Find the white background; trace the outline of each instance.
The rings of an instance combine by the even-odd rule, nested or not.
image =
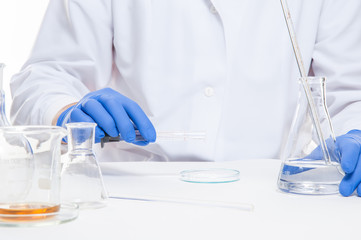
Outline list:
[[[6,110],[8,119],[10,120],[10,113],[11,95],[9,85],[9,83],[11,76],[18,72],[27,59],[29,55],[37,34],[49,0],[0,0],[0,63],[5,63],[6,65],[4,72],[4,88],[6,96]]]

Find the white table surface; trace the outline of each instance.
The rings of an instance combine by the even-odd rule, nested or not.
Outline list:
[[[32,240],[50,239],[54,240],[89,239],[183,239],[195,239],[199,240],[218,239],[222,240],[233,239],[360,239],[361,213],[361,199],[355,195],[346,198],[339,195],[317,196],[310,196],[287,194],[278,190],[276,185],[280,164],[280,160],[264,159],[217,163],[183,162],[137,162],[103,163],[102,167],[106,186],[111,196],[132,196],[180,199],[196,199],[201,200],[234,202],[254,204],[254,211],[246,211],[219,207],[159,202],[109,199],[108,206],[101,209],[80,211],[78,218],[71,222],[55,226],[24,228],[18,228],[0,227],[0,240],[7,240],[17,239]],[[231,168],[239,170],[241,176],[239,181],[230,183],[212,184],[189,183],[178,180],[180,170],[203,168],[218,167]]]

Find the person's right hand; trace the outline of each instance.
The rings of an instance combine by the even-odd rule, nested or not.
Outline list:
[[[60,114],[56,125],[64,127],[66,123],[73,122],[95,122],[97,125],[95,135],[95,142],[98,143],[105,135],[105,133],[113,137],[120,135],[127,142],[139,145],[146,145],[150,142],[155,142],[156,138],[156,132],[154,127],[146,115],[137,103],[124,96],[118,92],[110,88],[105,88],[100,90],[89,93],[75,105],[68,108]],[[135,141],[135,129],[136,127],[146,141]]]
[[[354,129],[343,135],[337,138],[337,142],[342,156],[341,161],[341,166],[345,173],[345,175],[341,182],[339,186],[339,190],[342,196],[350,196],[357,189],[357,195],[361,197],[361,130]]]

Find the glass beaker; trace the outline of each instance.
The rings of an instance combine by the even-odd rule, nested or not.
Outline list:
[[[62,201],[67,202],[73,202],[79,205],[80,208],[97,208],[106,206],[107,194],[104,185],[100,168],[93,151],[94,137],[96,123],[77,122],[65,124],[68,131],[68,159],[64,164],[61,176],[62,180]]]
[[[0,126],[8,126],[10,125],[8,120],[6,116],[5,107],[5,94],[3,90],[3,70],[6,64],[0,63]]]
[[[278,180],[278,187],[282,190],[286,192],[302,194],[334,194],[338,193],[338,186],[344,175],[340,165],[340,154],[336,144],[336,139],[333,130],[326,103],[326,78],[322,77],[308,77],[306,78],[301,78],[299,82],[299,88],[298,103],[288,139],[281,157],[282,163]],[[304,81],[308,84],[313,102],[316,110],[312,113],[310,105],[306,97],[305,90],[302,81]]]
[[[0,128],[0,222],[2,226],[4,222],[14,222],[19,224],[22,222],[40,220],[51,218],[55,221],[61,222],[76,218],[77,215],[67,216],[61,220],[53,215],[59,212],[61,207],[60,196],[60,147],[61,139],[65,136],[66,132],[63,128],[48,126],[10,126]]]

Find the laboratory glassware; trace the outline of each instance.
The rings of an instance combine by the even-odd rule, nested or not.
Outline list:
[[[195,132],[175,131],[160,131],[158,132],[157,133],[157,140],[166,141],[175,141],[179,140],[183,141],[192,140],[204,140],[205,138],[205,132]],[[103,148],[105,143],[110,142],[116,142],[123,141],[123,139],[120,135],[116,137],[112,137],[108,135],[107,135],[101,139],[101,147]],[[135,141],[146,141],[140,133],[138,129],[135,129],[135,133],[136,137],[135,136]]]
[[[3,88],[3,70],[6,64],[0,63],[0,127],[3,126],[8,126],[10,125],[8,120],[6,116],[5,107],[5,94]]]
[[[63,167],[61,176],[62,178],[62,201],[67,202],[72,202],[78,204],[80,209],[89,208],[98,208],[106,206],[107,198],[107,193],[105,189],[102,174],[100,168],[93,150],[95,129],[96,123],[77,122],[65,124],[68,132],[67,140],[68,138],[68,158]]]
[[[253,212],[255,208],[254,204],[250,203],[240,202],[222,201],[218,201],[198,199],[183,198],[173,197],[153,196],[145,195],[147,196],[139,195],[111,195],[110,198],[123,200],[138,201],[154,202],[169,203],[200,206],[215,208],[215,207],[219,208],[223,208],[241,211]]]
[[[186,181],[184,182],[203,183],[222,183],[238,181],[239,179],[240,173],[238,170],[221,168],[210,168],[208,169],[202,169],[186,170],[181,172],[180,174],[181,180]]]
[[[340,153],[336,143],[336,139],[333,130],[326,103],[326,78],[322,77],[308,77],[299,80],[299,93],[297,106],[288,139],[281,157],[283,162],[280,171],[278,181],[278,187],[285,192],[304,194],[334,194],[338,193],[338,186],[344,175],[340,165]],[[304,81],[309,87],[311,95],[318,118],[319,129],[315,126],[310,104],[306,95],[303,83]]]
[[[289,35],[296,60],[299,71],[301,76],[300,81],[302,84],[303,89],[309,105],[313,124],[318,135],[322,135],[320,123],[318,113],[316,109],[315,103],[312,97],[311,89],[307,81],[307,74],[306,69],[303,62],[301,53],[294,28],[292,20],[290,11],[286,0],[280,0],[283,12]],[[321,149],[325,149],[326,147],[322,141],[321,144]]]
[[[182,181],[196,183],[220,183],[233,182],[239,180],[239,171],[233,169],[215,168],[209,168],[207,169],[199,169],[185,170],[180,172],[180,178]],[[178,141],[201,140],[205,141],[206,137],[205,132],[201,131],[196,132],[178,131],[157,131],[157,141]],[[107,135],[101,139],[101,147],[104,147],[105,143],[112,142],[116,142],[123,141],[122,136],[112,137]],[[136,136],[135,141],[146,141],[140,133],[138,129],[135,129]]]
[[[65,205],[61,204],[60,193],[60,146],[61,140],[65,135],[66,131],[60,127],[44,126],[17,126],[11,127],[0,127],[0,226],[25,226],[57,224],[72,220],[77,217],[77,205]]]

